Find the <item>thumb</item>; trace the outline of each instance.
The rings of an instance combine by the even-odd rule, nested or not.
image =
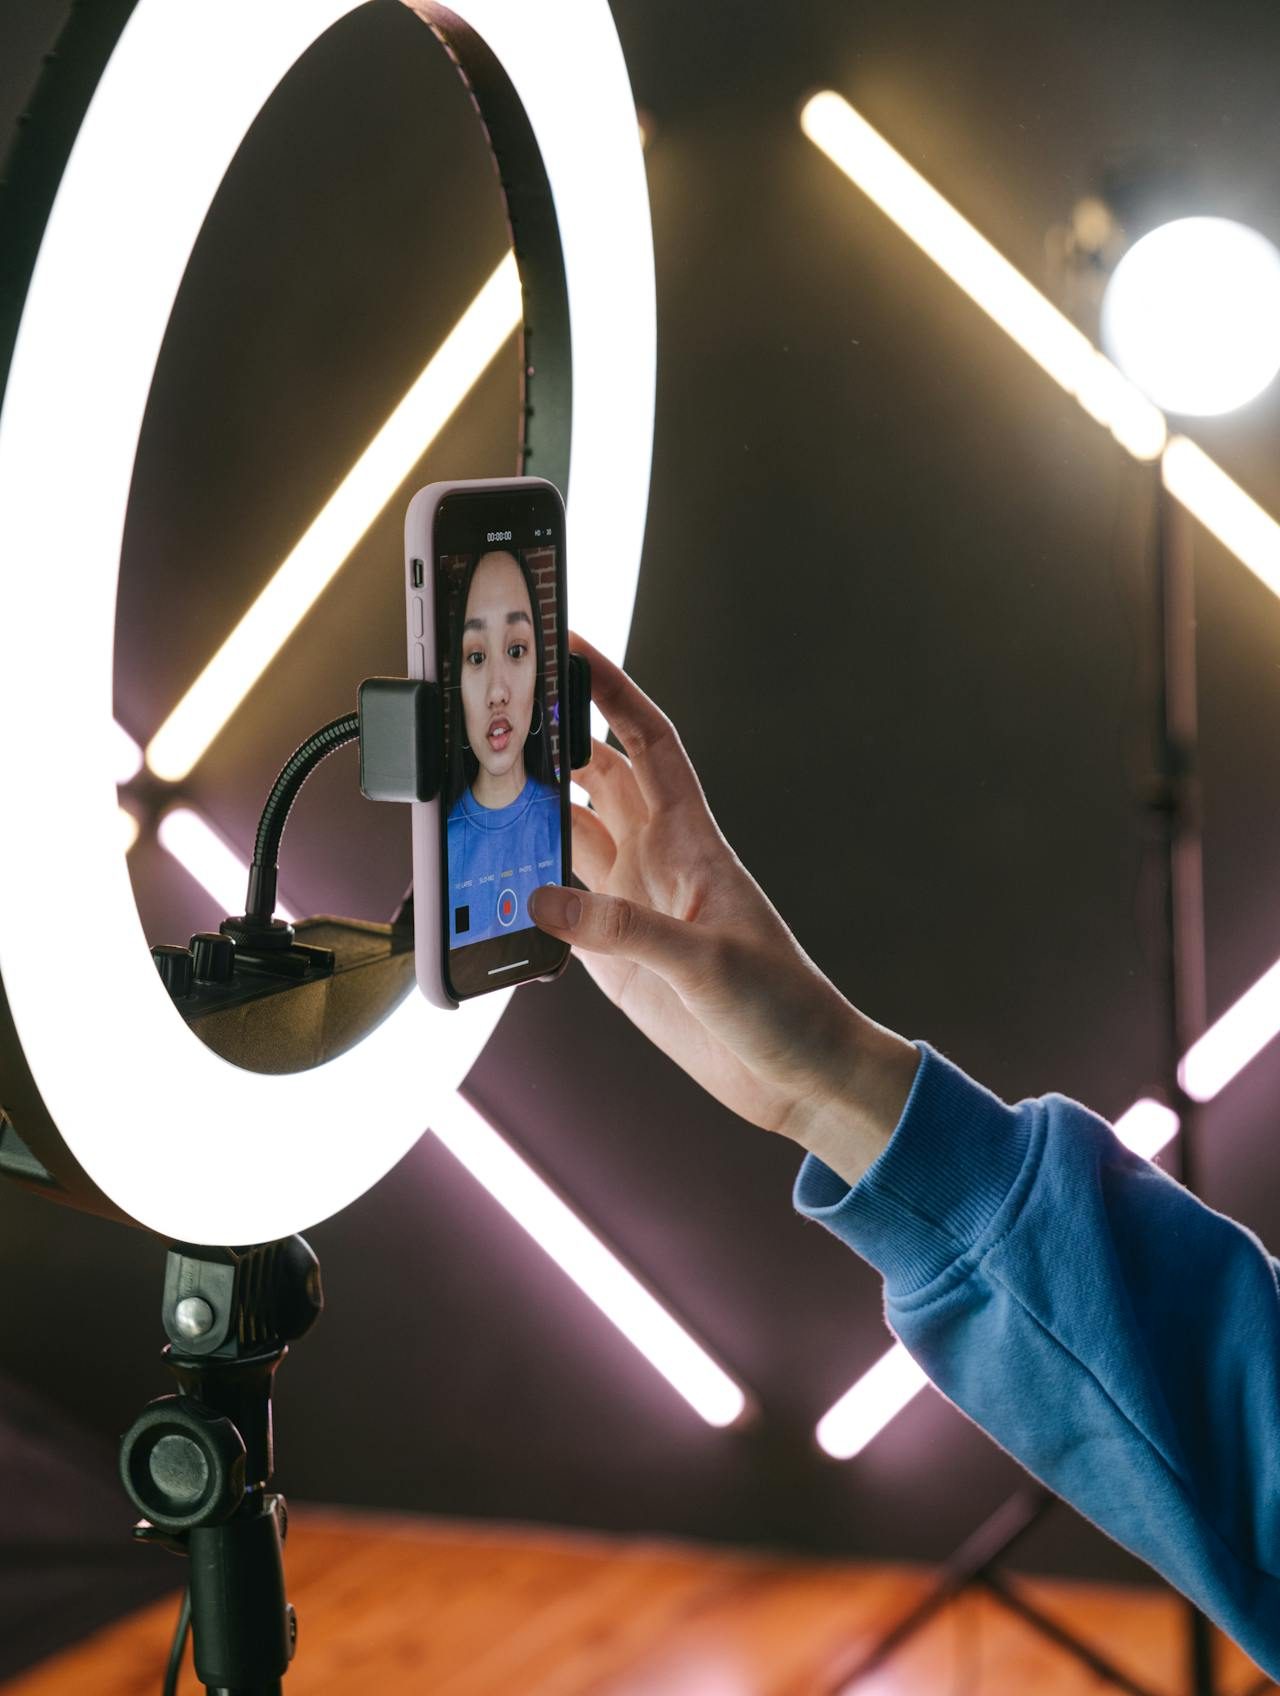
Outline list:
[[[711,940],[690,924],[623,897],[614,897],[557,885],[543,885],[530,895],[529,911],[539,929],[570,941],[575,947],[628,959],[649,968],[673,984],[690,978],[704,962]]]

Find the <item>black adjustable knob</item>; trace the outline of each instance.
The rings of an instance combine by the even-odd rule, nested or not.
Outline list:
[[[246,1447],[234,1423],[191,1398],[176,1395],[159,1398],[149,1404],[125,1435],[120,1452],[120,1475],[131,1501],[161,1531],[176,1532],[222,1523],[236,1511],[245,1495]]]
[[[175,945],[161,944],[153,947],[151,952],[161,978],[170,995],[175,998],[186,997],[192,990],[193,964],[190,952],[185,948]]]
[[[592,686],[590,664],[584,655],[574,653],[570,657],[568,688],[569,701],[568,730],[570,765],[574,770],[585,766],[591,761],[592,747],[590,714]]]
[[[232,939],[219,933],[204,932],[193,935],[190,942],[194,976],[196,983],[226,983],[233,977],[235,964],[235,945]]]

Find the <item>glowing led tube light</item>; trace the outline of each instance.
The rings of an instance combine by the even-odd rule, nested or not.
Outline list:
[[[244,911],[247,883],[248,863],[236,853],[199,813],[187,807],[174,807],[163,815],[156,833],[160,844],[219,904],[226,915]],[[277,900],[274,916],[291,923],[295,916],[281,901]]]
[[[521,292],[514,256],[505,256],[433,358],[422,371],[289,554],[152,738],[146,750],[147,765],[160,778],[177,782],[190,771],[276,655],[521,321]]]
[[[115,780],[118,787],[129,782],[141,768],[143,760],[142,750],[117,721],[112,721],[115,762]]]
[[[31,698],[49,702],[24,736],[0,739],[0,794],[21,796],[42,830],[12,832],[0,892],[0,978],[24,1063],[67,1150],[116,1208],[166,1237],[198,1243],[260,1243],[306,1229],[359,1196],[403,1155],[474,1065],[511,993],[497,991],[444,1014],[411,994],[364,1040],[321,1066],[272,1076],[229,1065],[191,1033],[163,990],[143,935],[120,842],[111,728],[116,580],[139,434],[164,333],[194,245],[222,179],[257,114],[300,56],[355,5],[349,0],[221,0],[216,8],[137,0],[90,99],[54,198],[27,291],[0,412],[0,558],[26,561],[23,573],[0,572],[0,710],[21,719]],[[572,408],[567,551],[573,618],[611,658],[622,658],[635,597],[652,451],[656,321],[647,189],[632,92],[607,0],[544,9],[520,0],[450,0],[449,16],[476,33],[503,69],[527,116],[555,204],[572,341]],[[78,842],[77,899],[113,965],[112,989],[90,1020],[72,1021],[48,942],[46,915],[64,904],[63,872],[42,848],[50,838]],[[64,508],[69,487],[94,518],[70,552],[49,515]],[[104,1098],[128,1104],[128,1138],[100,1111]],[[57,640],[61,687],[49,696],[44,658]],[[166,1105],[179,1096],[185,1105],[179,1125]]]
[[[1113,1129],[1118,1139],[1132,1152],[1150,1160],[1171,1142],[1180,1129],[1180,1118],[1171,1108],[1151,1098],[1142,1098],[1114,1122]]]
[[[1280,526],[1202,450],[1186,437],[1175,436],[1165,449],[1161,470],[1166,489],[1213,535],[1274,594],[1280,596]]]
[[[747,1395],[531,1167],[466,1100],[456,1094],[433,1114],[432,1127],[436,1137],[705,1421],[720,1428],[741,1419],[748,1406]]]
[[[1066,390],[1134,456],[1145,461],[1159,457],[1167,437],[1163,414],[1035,287],[836,92],[826,91],[814,95],[803,107],[800,122],[805,134],[1048,374]]]
[[[1204,1102],[1214,1098],[1280,1031],[1280,964],[1279,960],[1238,999],[1189,1049],[1179,1068],[1179,1080],[1191,1099]]]
[[[901,1344],[895,1344],[834,1403],[817,1425],[816,1438],[821,1448],[834,1459],[845,1460],[857,1455],[930,1381]]]

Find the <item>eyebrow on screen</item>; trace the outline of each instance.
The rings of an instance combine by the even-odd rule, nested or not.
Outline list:
[[[511,625],[522,621],[532,626],[532,621],[528,613],[522,610],[514,610],[507,613],[505,623]],[[486,628],[487,622],[484,618],[474,617],[466,620],[463,626],[463,632],[475,629],[481,630]]]

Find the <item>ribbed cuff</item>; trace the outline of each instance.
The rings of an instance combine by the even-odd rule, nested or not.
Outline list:
[[[922,1288],[980,1240],[1005,1201],[1025,1161],[1031,1140],[1033,1103],[1015,1111],[923,1041],[915,1041],[922,1057],[901,1117],[888,1145],[853,1187],[812,1154],[805,1157],[794,1186],[793,1204],[802,1215],[820,1222],[881,1272],[891,1293],[902,1297]]]

